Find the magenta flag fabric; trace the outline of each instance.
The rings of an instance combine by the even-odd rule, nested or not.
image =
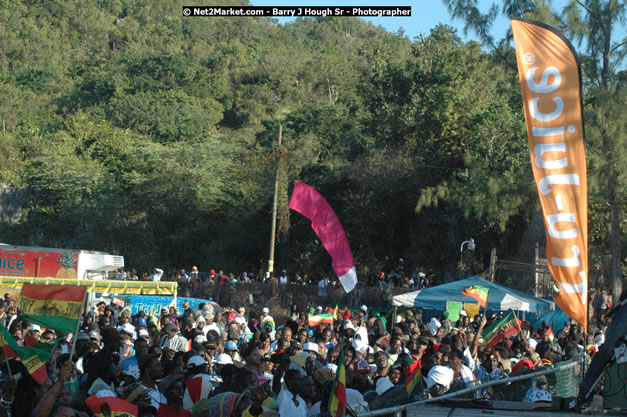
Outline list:
[[[332,208],[320,193],[310,186],[296,180],[289,204],[289,208],[296,211],[311,220],[312,228],[320,239],[324,247],[331,256],[333,268],[346,292],[350,292],[355,286],[357,282],[357,277],[353,258],[349,243],[343,228],[337,216]]]

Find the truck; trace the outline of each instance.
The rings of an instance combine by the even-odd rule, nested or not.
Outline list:
[[[63,249],[27,246],[20,246],[0,243],[0,277],[32,277],[89,280],[102,280],[107,278],[107,273],[124,267],[124,258],[106,252],[85,250]]]

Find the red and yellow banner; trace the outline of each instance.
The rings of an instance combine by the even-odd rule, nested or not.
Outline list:
[[[545,222],[547,243],[547,258],[550,271],[560,290],[554,301],[573,319],[587,328],[588,257],[587,220],[587,180],[584,144],[583,110],[579,64],[573,48],[563,35],[548,26],[535,22],[515,19],[511,21],[524,106],[532,166]]]
[[[23,317],[26,321],[38,324],[45,327],[68,333],[74,333],[81,315],[81,311],[86,292],[86,287],[76,286],[41,285],[24,283],[18,302],[19,307],[22,311]]]

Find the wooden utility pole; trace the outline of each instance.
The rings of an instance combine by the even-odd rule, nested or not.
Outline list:
[[[274,187],[274,191],[272,213],[271,233],[270,242],[270,249],[268,265],[268,273],[271,274],[274,268],[274,259],[275,241],[276,229],[277,207],[278,193],[279,181],[280,169],[281,165],[280,160],[281,156],[279,156],[279,160],[277,165],[275,181]],[[282,124],[280,124],[279,127],[278,148],[280,148],[282,143]]]
[[[497,261],[496,248],[492,248],[490,258],[490,262],[489,273],[490,281],[493,282],[495,281],[496,263]]]

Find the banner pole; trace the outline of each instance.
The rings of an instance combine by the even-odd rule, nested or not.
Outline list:
[[[518,335],[519,333],[519,340],[523,341],[523,342],[525,341],[521,326],[520,327],[520,322],[517,316],[516,310],[512,310],[512,311],[514,314],[516,320],[517,326],[519,330]]]
[[[3,350],[3,355],[7,368],[10,380],[11,378],[12,380],[12,372],[10,366],[9,360],[8,359],[8,355],[6,354],[6,350],[3,346],[2,352]]]
[[[75,351],[78,334],[81,321],[82,317],[85,314],[81,314],[81,316],[77,321],[75,332],[73,336],[73,340],[69,360],[71,361],[74,355]],[[82,305],[82,313],[86,312],[87,291],[86,290],[84,297]]]
[[[5,337],[3,333],[1,336],[4,344],[2,347],[2,355],[5,361],[7,368],[9,376],[12,380],[12,373],[10,367],[8,355],[6,351],[6,347],[8,346],[8,342]],[[3,328],[4,330],[4,326],[0,324]]]

